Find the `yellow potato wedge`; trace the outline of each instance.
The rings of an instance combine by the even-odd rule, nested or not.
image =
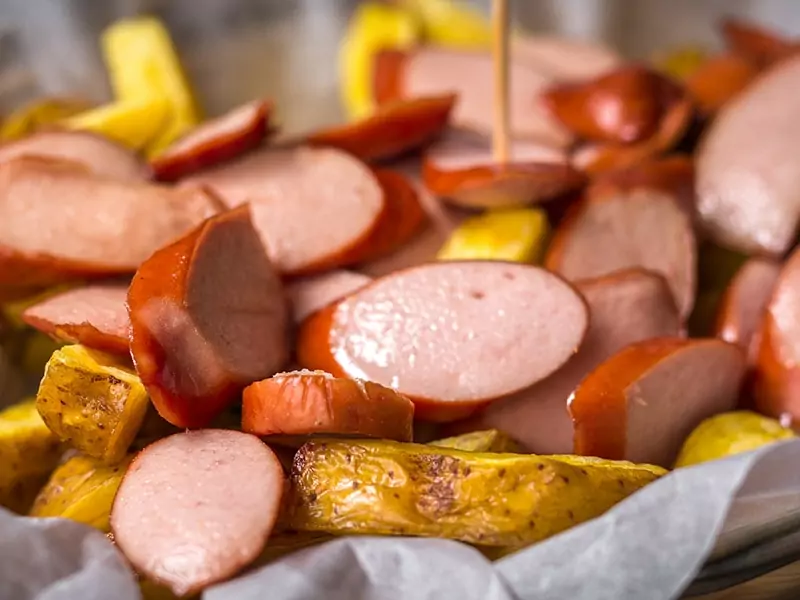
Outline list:
[[[427,536],[443,537],[480,545],[520,547],[546,538],[601,514],[626,497],[666,472],[660,468],[607,461],[579,461],[578,465],[543,456],[466,452],[423,445],[381,441],[347,441],[327,440],[307,443],[296,453],[292,472],[293,496],[289,501],[288,520],[292,529],[334,533]]]
[[[29,399],[0,412],[0,505],[23,514],[27,511],[39,491],[57,465],[63,452],[63,447],[59,440],[45,425],[38,413],[33,399]]]
[[[101,44],[111,83],[116,99],[122,103],[147,101],[155,98],[167,102],[169,115],[160,135],[146,148],[148,157],[156,156],[178,138],[197,125],[202,118],[195,99],[169,34],[163,24],[155,18],[141,17],[119,21],[103,31]]]
[[[168,124],[170,113],[168,102],[159,96],[137,100],[114,102],[73,116],[60,122],[61,126],[67,129],[93,132],[104,136],[136,151],[143,151],[150,143],[155,143],[160,133]]]
[[[109,516],[115,495],[133,455],[127,456],[118,465],[108,466],[95,459],[81,455],[76,455],[57,468],[38,495],[30,512],[31,517],[60,517],[70,519],[96,528],[105,533],[110,532]]]
[[[420,42],[421,34],[418,23],[413,14],[402,7],[381,2],[372,1],[361,3],[356,9],[349,23],[339,51],[339,69],[341,98],[346,112],[351,119],[359,119],[370,115],[375,107],[373,87],[373,63],[377,52],[383,49],[401,49],[410,47]]]
[[[547,242],[549,228],[546,214],[538,209],[525,208],[489,211],[483,214],[467,219],[456,229],[438,253],[437,258],[443,260],[483,259],[494,260],[503,260],[526,263],[536,263],[540,261]]]
[[[13,112],[4,120],[0,129],[0,141],[11,141],[28,135],[48,126],[57,124],[64,119],[88,109],[90,105],[87,101],[67,98],[45,98],[30,103]]]
[[[489,49],[493,38],[490,20],[487,16],[475,9],[453,0],[401,0],[400,4],[405,6],[414,13],[422,24],[425,41],[432,44],[465,49]]]
[[[60,438],[76,449],[107,464],[115,464],[122,460],[141,427],[149,405],[149,400],[144,386],[131,368],[121,364],[112,356],[77,345],[67,345],[54,352],[47,364],[37,395],[36,406],[48,427]]]
[[[782,426],[779,421],[748,411],[734,411],[714,416],[700,423],[689,436],[684,443],[675,464],[675,468],[689,466],[746,452],[776,442],[797,437],[791,429]]]
[[[506,434],[496,429],[472,432],[448,438],[433,441],[427,444],[433,446],[471,452],[517,453],[521,451],[520,445]]]

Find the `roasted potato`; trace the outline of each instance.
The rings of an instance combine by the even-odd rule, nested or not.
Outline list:
[[[58,463],[63,452],[63,448],[59,440],[46,426],[37,412],[34,399],[30,399],[6,409],[0,412],[0,505],[19,513],[24,513],[28,510],[36,495]]]
[[[37,497],[30,512],[31,517],[63,517],[92,526],[106,533],[110,532],[109,516],[115,495],[133,455],[125,457],[118,465],[108,466],[95,459],[80,455],[76,455],[57,468]]]
[[[37,395],[36,406],[45,423],[61,439],[85,454],[111,465],[121,461],[142,425],[149,403],[145,388],[131,368],[121,364],[112,356],[77,345],[67,345],[54,352],[47,364]]]
[[[140,100],[115,102],[74,115],[60,123],[66,129],[98,133],[133,150],[140,151],[155,141],[168,123],[170,114],[169,105],[164,99],[154,97]]]
[[[517,442],[503,432],[495,429],[472,432],[448,438],[433,441],[428,445],[439,447],[472,452],[517,453],[521,452],[521,447]]]
[[[0,128],[0,140],[9,141],[21,138],[45,127],[52,126],[62,120],[89,108],[90,104],[84,100],[65,98],[44,98],[30,103],[18,109],[7,117]]]
[[[657,467],[609,461],[580,459],[573,464],[555,458],[529,455],[473,453],[422,445],[382,441],[345,441],[327,440],[305,444],[295,456],[292,472],[293,496],[289,501],[288,516],[289,526],[294,529],[334,533],[432,536],[449,538],[486,546],[520,547],[543,539],[601,514],[626,497],[667,472]]]

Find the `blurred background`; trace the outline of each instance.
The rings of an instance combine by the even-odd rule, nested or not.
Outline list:
[[[0,110],[4,111],[38,95],[75,95],[100,102],[110,97],[97,43],[101,29],[117,18],[144,13],[155,14],[164,20],[171,32],[206,113],[213,115],[253,97],[268,96],[277,101],[285,131],[292,132],[338,121],[342,116],[337,85],[337,50],[349,17],[359,1],[355,0],[1,0],[0,5]],[[678,45],[699,45],[711,49],[719,46],[715,23],[726,14],[748,17],[784,33],[800,33],[800,2],[793,0],[512,0],[514,23],[530,32],[557,33],[573,37],[604,40],[632,58],[647,58]],[[489,0],[464,2],[488,10]]]

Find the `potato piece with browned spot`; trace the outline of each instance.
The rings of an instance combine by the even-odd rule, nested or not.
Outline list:
[[[421,445],[382,441],[328,441],[308,442],[296,454],[292,470],[293,496],[289,502],[288,525],[293,529],[345,534],[403,535],[448,538],[481,545],[520,547],[549,537],[601,514],[623,499],[667,472],[657,467],[602,461],[580,460],[572,464],[554,458],[530,455],[473,453]]]
[[[427,445],[470,452],[516,453],[521,452],[521,446],[509,436],[503,432],[496,429],[488,429],[490,430],[475,431],[455,436],[432,441]]]
[[[113,356],[90,350],[80,345],[69,345],[54,352],[47,364],[37,395],[36,406],[45,423],[60,438],[87,455],[109,464],[120,462],[133,441],[143,422],[149,402],[144,386],[131,368],[122,364]]]

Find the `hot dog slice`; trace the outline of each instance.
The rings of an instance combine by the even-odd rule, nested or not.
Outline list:
[[[721,30],[723,38],[729,49],[735,53],[745,57],[757,64],[763,66],[767,66],[786,56],[797,47],[793,42],[773,32],[759,26],[751,22],[740,19],[730,17],[723,20],[721,24]]]
[[[49,131],[37,133],[15,141],[0,145],[0,163],[24,156],[38,156],[76,162],[84,165],[93,173],[110,178],[131,181],[140,181],[144,179],[146,170],[144,164],[129,150],[121,145],[99,135],[83,132]]]
[[[22,314],[23,321],[32,327],[57,339],[74,343],[79,343],[87,347],[126,356],[129,354],[129,330],[130,324],[125,303],[128,289],[127,285],[119,284],[98,284],[69,290],[46,299],[27,308]]]
[[[463,130],[452,132],[443,140],[429,149],[423,160],[423,180],[426,187],[432,192],[458,205],[473,208],[495,208],[515,206],[548,200],[580,187],[584,180],[583,176],[568,164],[564,151],[548,145],[530,141],[517,141],[512,144],[510,161],[507,165],[494,162],[489,139],[482,135]]]
[[[298,148],[294,149],[271,149],[255,152],[187,179],[186,183],[206,185],[219,194],[228,207],[234,207],[246,202],[251,202],[253,223],[265,241],[272,262],[281,273],[294,275],[307,274],[349,264],[353,258],[362,258],[356,251],[370,236],[385,208],[384,195],[394,190],[384,190],[377,176],[358,160],[339,150],[331,148]]]
[[[424,97],[394,102],[382,106],[372,115],[358,122],[320,131],[309,136],[307,141],[313,145],[329,146],[341,149],[367,162],[386,160],[422,148],[440,135],[446,127],[456,101],[454,93],[440,96]]]
[[[217,201],[205,191],[193,187],[179,190],[143,183],[126,182],[94,176],[70,163],[26,157],[0,163],[0,284],[21,287],[28,285],[44,285],[75,278],[131,273],[158,248],[186,232],[218,209]]]
[[[165,181],[174,181],[197,171],[234,158],[258,146],[268,134],[269,117],[272,107],[270,101],[260,100],[245,104],[217,118],[203,123],[168,147],[165,151],[149,162],[155,178]]]
[[[288,358],[287,331],[289,316],[280,279],[271,264],[251,220],[248,206],[243,206],[210,218],[181,239],[159,250],[140,267],[131,284],[128,295],[128,306],[131,323],[131,353],[138,373],[162,417],[178,427],[204,427],[222,411],[246,385],[272,375],[283,367]]]
[[[433,263],[402,271],[377,280],[335,304],[312,315],[300,328],[297,352],[302,367],[323,370],[338,376],[358,377],[389,386],[414,400],[418,418],[443,421],[464,417],[497,398],[524,389],[560,368],[580,346],[589,321],[585,301],[566,282],[541,268],[513,263],[482,261]],[[486,370],[490,363],[497,367]]]
[[[248,386],[243,393],[242,430],[261,436],[280,434],[287,435],[334,434],[372,437],[404,441],[412,441],[414,406],[411,401],[394,390],[373,382],[335,377],[322,371],[297,371],[279,374]]]
[[[673,464],[683,442],[701,421],[735,407],[745,370],[745,354],[737,347],[717,339],[692,339],[663,338],[641,342],[625,348],[599,366],[583,380],[570,398],[568,405],[575,428],[575,454],[614,459],[621,459],[669,467]]]
[[[773,290],[760,330],[760,344],[758,352],[758,361],[755,376],[755,392],[756,406],[762,413],[781,419],[786,426],[796,425],[800,417],[800,397],[797,392],[800,373],[800,345],[798,341],[800,337],[800,313],[798,301],[800,294],[800,250],[795,250],[784,265]]]
[[[785,100],[800,86],[800,57],[793,57],[785,60],[759,78],[720,112],[703,138],[697,157],[697,180],[698,208],[704,227],[715,241],[723,246],[749,254],[755,253],[778,256],[786,252],[794,242],[800,213],[800,198],[797,193],[800,182],[800,170],[794,168],[794,158],[800,148],[800,114],[794,104]]]
[[[593,78],[612,70],[622,62],[622,58],[614,49],[598,43],[558,36],[538,35],[531,36],[517,35],[511,41],[511,49],[514,59],[531,66],[561,81],[579,81]]]
[[[754,258],[749,260],[739,269],[726,290],[719,305],[717,316],[716,335],[727,342],[738,345],[748,352],[748,356],[754,363],[758,352],[758,331],[767,306],[781,270],[780,264],[767,259]]]
[[[291,304],[293,316],[296,323],[300,323],[312,314],[332,303],[337,301],[369,283],[373,278],[356,272],[343,270],[337,270],[322,274],[295,280],[288,285],[286,290]]]
[[[625,181],[605,180],[590,188],[557,229],[545,259],[545,266],[572,281],[601,276],[623,268],[640,267],[660,273],[667,279],[682,317],[686,318],[690,314],[694,301],[696,282],[696,243],[691,220],[675,195],[657,186],[631,186]]]
[[[285,482],[282,466],[272,451],[255,436],[236,431],[211,429],[177,434],[153,443],[137,455],[125,474],[114,501],[110,520],[115,542],[137,571],[151,580],[166,586],[179,596],[196,593],[211,584],[232,577],[256,558],[265,546],[277,519]]]
[[[686,79],[685,84],[688,92],[695,102],[702,113],[706,115],[714,115],[754,80],[759,71],[753,62],[739,55],[730,53],[713,57],[705,61]]]
[[[572,452],[574,429],[567,408],[567,399],[585,376],[601,363],[626,346],[647,339],[666,336],[678,336],[681,331],[680,318],[669,288],[662,276],[640,269],[633,269],[615,273],[601,278],[576,282],[576,287],[589,304],[590,324],[585,341],[578,352],[564,366],[544,380],[521,392],[494,402],[476,419],[463,425],[463,429],[497,428],[519,441],[530,451],[539,454],[568,454]]]

